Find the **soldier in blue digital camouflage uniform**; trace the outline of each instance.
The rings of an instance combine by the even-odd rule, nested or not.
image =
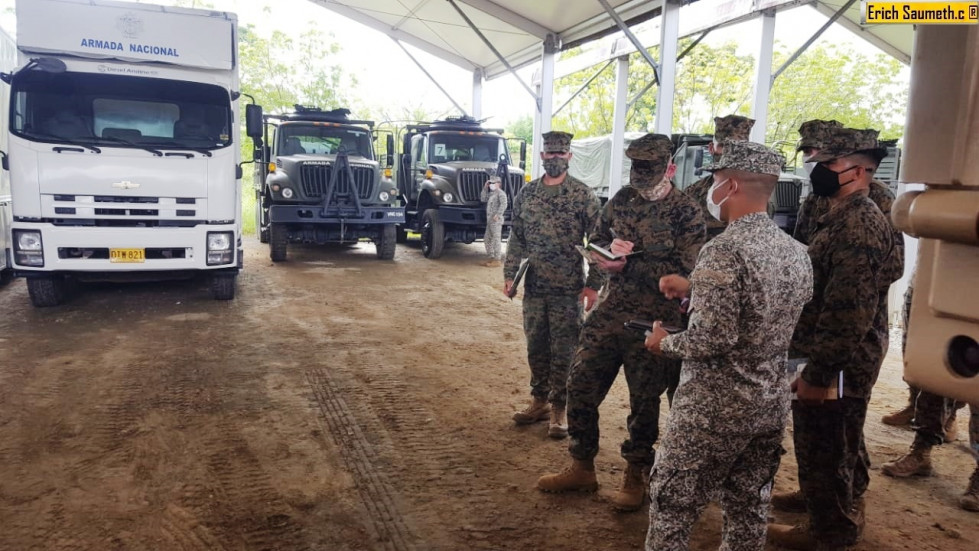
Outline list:
[[[502,188],[500,176],[490,175],[480,195],[480,200],[486,204],[486,228],[484,236],[484,243],[488,259],[483,265],[487,267],[499,267],[504,257],[502,249],[502,231],[505,212],[508,206],[508,199]]]
[[[632,159],[629,186],[623,188],[607,203],[591,239],[618,254],[637,253],[619,260],[608,261],[596,256],[596,266],[610,275],[607,294],[585,322],[568,383],[568,414],[572,463],[563,473],[542,476],[537,483],[540,490],[553,492],[597,489],[593,460],[599,449],[599,407],[622,366],[629,389],[630,411],[627,421],[628,439],[621,445],[621,454],[628,463],[620,489],[611,498],[612,505],[619,510],[636,510],[642,505],[645,493],[644,479],[656,456],[653,447],[659,435],[659,412],[661,395],[674,385],[679,375],[679,361],[650,355],[643,347],[643,335],[624,328],[624,323],[632,319],[663,319],[675,325],[681,322],[678,303],[667,299],[658,289],[659,277],[673,273],[690,273],[706,234],[701,211],[689,197],[675,189],[670,180],[676,168],[670,163],[672,143],[666,135],[648,134],[631,143],[625,154]]]
[[[767,215],[767,205],[785,160],[782,155],[754,142],[725,142],[723,155],[706,169],[713,171],[715,183],[705,197],[713,218],[726,222],[726,229],[702,249],[689,281],[677,274],[662,278],[659,286],[668,297],[685,298],[692,293],[689,329],[669,336],[658,321],[644,343],[653,354],[683,359],[681,378],[651,481],[650,523],[646,543],[647,551],[687,550],[692,527],[713,496],[719,492],[725,518],[722,549],[735,551],[764,549],[768,499],[783,450],[781,444],[789,407],[789,382],[785,364],[794,327],[812,291],[812,269],[806,250],[778,227]]]
[[[813,298],[806,306],[795,331],[790,356],[809,360],[794,386],[799,399],[793,402],[793,435],[799,475],[801,497],[809,517],[809,526],[770,525],[769,536],[774,543],[789,549],[842,549],[859,541],[864,523],[863,493],[869,480],[865,458],[863,429],[867,408],[888,344],[887,296],[890,285],[903,274],[903,258],[891,224],[867,195],[874,172],[886,153],[871,133],[850,129],[835,129],[820,152],[810,160],[817,163],[810,175],[814,194],[830,198],[830,209],[817,220],[808,249],[814,272]],[[824,402],[826,391],[843,372],[843,398]]]
[[[575,247],[581,245],[598,218],[601,204],[591,188],[568,174],[572,134],[556,131],[543,134],[543,149],[541,155],[545,175],[524,185],[514,200],[511,231],[504,267],[504,293],[508,293],[523,258],[529,259],[529,267],[524,279],[523,318],[531,373],[531,403],[512,417],[517,424],[530,424],[550,418],[548,433],[552,438],[567,437],[566,405],[568,372],[577,340],[580,324],[579,302],[586,301],[588,309],[594,305],[603,282],[602,274],[597,270],[590,271],[586,283],[583,259]]]

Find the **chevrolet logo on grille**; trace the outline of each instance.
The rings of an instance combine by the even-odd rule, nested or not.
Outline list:
[[[120,189],[135,189],[140,187],[140,184],[127,181],[120,181],[112,183],[112,187]]]

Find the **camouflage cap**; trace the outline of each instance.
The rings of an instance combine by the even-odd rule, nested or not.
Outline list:
[[[543,144],[542,151],[546,153],[566,153],[570,151],[570,143],[573,138],[573,134],[561,131],[551,131],[542,134]]]
[[[662,168],[666,168],[672,156],[672,141],[667,135],[648,133],[632,141],[625,152],[626,156],[634,160],[649,161],[655,164],[662,164]]]
[[[821,120],[815,119],[804,122],[799,128],[798,132],[801,138],[795,151],[800,151],[806,148],[822,148],[828,137],[834,129],[844,127],[841,123],[835,120]]]
[[[714,120],[715,125],[714,138],[718,143],[724,140],[748,140],[750,132],[756,120],[746,117],[732,114],[724,117],[715,117]]]
[[[758,143],[739,140],[726,140],[723,144],[723,153],[718,161],[703,168],[708,171],[714,172],[726,169],[739,170],[759,174],[766,174],[778,177],[786,161],[783,155]]]
[[[879,146],[877,138],[879,131],[871,129],[865,129],[861,130],[848,128],[836,128],[829,134],[820,152],[811,158],[809,162],[825,162],[857,153],[863,153],[875,158],[878,163],[887,155],[887,149]]]

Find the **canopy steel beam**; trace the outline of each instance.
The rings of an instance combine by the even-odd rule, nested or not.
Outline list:
[[[761,21],[761,31],[759,51],[756,68],[753,98],[752,116],[756,120],[750,133],[750,141],[765,144],[767,126],[768,106],[773,79],[772,74],[772,62],[774,47],[774,36],[776,16],[774,9],[762,13],[760,17]]]
[[[529,94],[535,98],[538,110],[541,110],[540,100],[534,92],[520,77],[506,59],[493,45],[473,22],[458,5],[454,0],[446,0],[458,13],[466,23],[483,42]]]
[[[615,104],[614,105],[610,158],[610,175],[608,196],[610,200],[622,186],[622,170],[624,151],[624,133],[625,133],[628,92],[629,56],[623,56],[617,59]]]
[[[541,134],[551,130],[551,116],[553,105],[554,68],[556,55],[559,51],[559,40],[556,35],[548,35],[542,45],[541,70],[542,80],[537,86],[537,93],[539,109],[534,112],[534,133],[532,146],[533,178],[539,178],[543,172],[540,156],[542,149]]]
[[[324,8],[365,25],[387,35],[393,39],[406,43],[469,71],[476,69],[479,65],[457,53],[435,45],[412,34],[393,28],[388,24],[367,15],[357,10],[336,2],[324,0],[309,0]]]
[[[606,0],[597,0],[603,7],[619,28],[629,40],[640,54],[645,58],[647,62],[654,70],[654,76],[657,84],[659,84],[660,78],[660,67],[640,41],[631,31],[627,25]],[[667,1],[664,0],[664,7]]]
[[[392,37],[392,39],[419,68],[430,80],[450,101],[464,116],[469,114],[455,100],[424,67],[404,46],[400,41]]]
[[[800,56],[829,28],[857,1],[855,0],[848,0],[844,5],[829,18],[825,24],[821,27],[803,44],[774,72],[771,78],[773,82],[789,66]]]
[[[657,107],[655,121],[656,132],[668,136],[672,134],[673,114],[673,107],[675,91],[676,62],[679,31],[679,17],[680,5],[671,0],[662,0],[662,11],[660,49],[661,72],[657,97]]]
[[[576,91],[553,113],[552,117],[556,116],[561,111],[574,99],[582,92],[589,87],[592,82],[608,67],[612,64],[613,60],[609,60],[597,71]]]
[[[482,108],[483,106],[482,95],[484,80],[484,74],[482,69],[477,69],[473,71],[472,96],[472,103],[471,107],[473,119],[474,118],[478,120],[482,118]]]
[[[490,0],[458,0],[463,3],[490,15],[506,23],[542,40],[548,35],[556,32],[518,14]]]

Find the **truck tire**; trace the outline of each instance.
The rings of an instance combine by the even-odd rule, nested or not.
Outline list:
[[[425,257],[431,259],[438,259],[442,254],[445,242],[444,235],[444,227],[439,217],[437,209],[426,209],[423,214],[421,231],[422,243],[422,252]]]
[[[216,274],[211,277],[211,292],[213,300],[231,300],[235,297],[236,285],[236,278],[237,274],[220,273]]]
[[[267,195],[263,193],[258,195],[256,203],[256,229],[261,243],[269,243],[269,229],[268,216],[269,200]]]
[[[403,226],[397,226],[396,231],[396,244],[403,244],[407,243],[408,239],[408,233],[407,229]]]
[[[4,286],[10,283],[13,279],[13,271],[10,269],[2,269],[0,272],[0,286]]]
[[[30,299],[34,307],[51,307],[59,305],[64,301],[66,294],[66,282],[63,276],[55,275],[50,276],[32,277],[27,279],[27,283]]]
[[[269,225],[269,235],[270,257],[273,262],[278,262],[285,261],[287,256],[288,242],[288,232],[287,227],[283,224],[275,223]]]
[[[390,224],[383,226],[379,235],[375,243],[377,257],[382,260],[391,260],[394,258],[396,249],[396,238],[397,230],[395,225]]]

